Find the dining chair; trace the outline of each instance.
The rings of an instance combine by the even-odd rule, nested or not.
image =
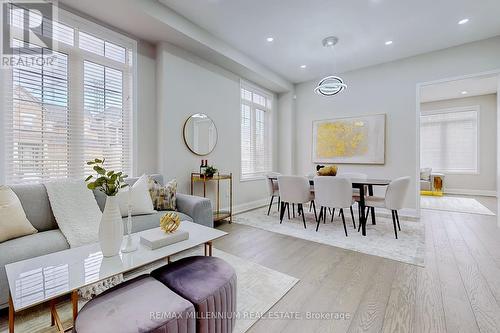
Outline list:
[[[351,210],[351,214],[354,224],[354,219],[352,211],[352,206],[354,202],[352,195],[352,183],[349,178],[339,177],[318,176],[314,178],[315,190],[315,202],[321,207],[320,209],[319,218],[317,218],[317,222],[316,231],[318,231],[321,219],[326,220],[326,212],[327,208],[331,208],[333,210],[332,215],[332,222],[335,213],[335,209],[339,209],[342,219],[346,237],[348,236],[347,231],[343,209],[349,207]]]
[[[298,176],[284,176],[280,175],[278,177],[279,195],[281,199],[280,212],[280,225],[282,222],[285,211],[285,207],[288,211],[288,217],[290,220],[290,203],[298,205],[298,211],[302,217],[304,228],[306,228],[305,216],[303,208],[304,203],[312,202],[315,216],[316,218],[316,210],[314,204],[314,193],[310,191],[310,185],[308,177]]]
[[[363,173],[347,172],[345,173],[340,173],[336,176],[340,177],[347,178],[351,179],[359,179],[366,180],[368,177],[368,175]],[[359,188],[353,188],[352,191],[353,199],[357,202],[359,203],[360,191]],[[359,210],[359,204],[358,205],[358,221],[361,214]],[[365,196],[368,192],[368,189],[366,185],[365,188]],[[371,221],[374,222],[374,220]]]
[[[273,173],[268,173],[266,176],[268,193],[271,198],[270,201],[267,215],[269,215],[273,202],[274,198],[278,196],[278,209],[279,211],[280,204],[279,187],[278,183],[275,178],[280,175],[280,173],[272,172]]]
[[[316,173],[309,173],[305,176],[307,177],[309,181],[312,181],[316,175]],[[313,200],[309,206],[309,211],[310,213],[312,209],[314,204],[314,202]],[[310,189],[313,194],[314,192],[314,185],[312,184],[310,184]]]
[[[368,196],[365,201],[365,205],[374,209],[377,208],[385,208],[391,210],[394,229],[395,237],[397,240],[398,238],[397,230],[401,231],[400,223],[399,221],[398,210],[403,208],[404,201],[407,194],[410,182],[410,177],[400,177],[391,181],[386,190],[385,197]]]

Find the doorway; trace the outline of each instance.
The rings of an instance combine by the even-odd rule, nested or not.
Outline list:
[[[498,184],[500,169],[498,161],[498,131],[500,120],[498,113],[499,107],[499,71],[418,84],[417,89],[417,159],[419,162],[417,167],[418,193],[420,200],[420,208],[488,215],[495,215],[498,210],[496,197],[499,189]]]

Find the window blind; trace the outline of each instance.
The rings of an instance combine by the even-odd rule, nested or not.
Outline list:
[[[429,167],[437,171],[455,173],[478,173],[478,125],[479,111],[477,106],[472,108],[431,112],[421,115],[421,131],[420,135],[421,141],[421,167]]]
[[[31,56],[36,57],[40,56],[51,61],[40,61],[34,64],[16,64],[6,73],[8,84],[4,84],[3,99],[4,110],[5,176],[7,183],[34,183],[63,178],[83,178],[91,172],[85,161],[96,158],[105,158],[107,168],[132,174],[132,107],[135,42],[129,39],[60,9],[57,22],[43,22],[43,27],[53,31],[53,39],[58,42],[53,50],[43,49],[43,55],[31,54],[27,48],[19,49],[16,57]],[[12,6],[10,24],[18,29],[23,27],[20,23],[26,15],[30,15],[29,20],[36,20],[41,18],[32,18],[28,11]],[[23,40],[14,39],[10,42],[14,46],[27,45]],[[23,34],[13,34],[17,38]]]
[[[242,83],[241,88],[241,180],[247,180],[260,178],[272,170],[272,150],[271,127],[272,95],[258,88],[251,85]]]

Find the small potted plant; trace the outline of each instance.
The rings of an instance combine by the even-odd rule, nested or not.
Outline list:
[[[213,166],[207,166],[204,172],[205,177],[210,178],[212,178],[218,171],[218,169]]]
[[[92,161],[88,161],[87,164],[93,166],[93,170],[98,174],[86,177],[87,187],[91,190],[98,190],[106,195],[106,202],[99,228],[99,240],[103,256],[110,257],[119,254],[120,249],[123,239],[123,233],[124,229],[117,195],[120,190],[128,186],[123,180],[128,176],[121,172],[107,171],[104,167],[104,159],[96,159]]]

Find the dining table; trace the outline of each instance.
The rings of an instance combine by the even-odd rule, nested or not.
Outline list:
[[[373,196],[373,188],[376,186],[380,186],[384,187],[390,184],[391,180],[387,179],[383,179],[369,178],[365,179],[357,178],[351,178],[352,187],[359,189],[359,199],[357,200],[359,207],[359,222],[361,226],[361,232],[363,236],[366,236],[366,223],[368,219],[368,215],[365,211],[365,195]],[[371,211],[373,224],[375,224],[375,213],[373,208]],[[268,178],[272,181],[277,181],[277,176],[273,176]],[[314,186],[314,179],[309,177],[309,181],[312,186]]]

